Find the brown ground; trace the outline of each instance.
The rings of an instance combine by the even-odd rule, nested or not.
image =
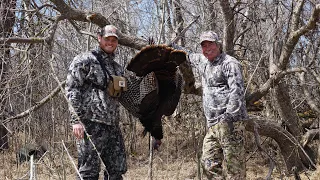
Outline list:
[[[160,150],[154,153],[152,174],[154,180],[179,180],[198,179],[197,170],[197,162],[192,143],[184,143],[185,137],[178,137],[175,135],[168,135],[163,140]],[[62,141],[57,138],[51,145],[48,152],[39,160],[35,161],[36,170],[34,170],[37,180],[64,180],[75,179],[75,167],[77,163],[76,157],[75,142],[72,138],[68,141],[66,140]],[[135,141],[135,148],[137,152],[131,153],[128,159],[128,170],[124,177],[125,180],[148,180],[149,160],[148,137],[143,138],[139,137]],[[11,140],[11,149],[0,152],[0,180],[12,180],[16,179],[25,180],[29,180],[30,163],[28,162],[18,165],[17,164],[15,153],[22,141],[17,141]],[[268,160],[264,159],[260,154],[255,151],[255,145],[247,145],[247,180],[264,180],[268,173]],[[281,179],[279,171],[284,172],[284,166],[280,164],[282,160],[278,160],[278,166],[273,170],[272,179],[294,180],[293,176],[284,176]],[[302,180],[313,180],[320,179],[320,165],[318,165],[317,171],[311,171],[300,174]],[[17,135],[15,136],[18,139],[26,139]],[[129,148],[128,142],[125,147]],[[205,179],[203,175],[201,179]],[[126,136],[126,143],[128,141]],[[248,136],[248,143],[250,141]]]
[[[174,160],[166,158],[160,158],[160,152],[155,152],[153,164],[153,180],[178,180],[197,179],[197,163],[194,161],[190,161],[190,157],[181,157]],[[36,163],[36,175],[38,180],[45,180],[66,179],[64,180],[74,179],[74,167],[66,153],[61,154],[54,157],[55,161],[49,161],[49,154],[45,155],[41,160]],[[17,166],[14,153],[10,152],[1,152],[0,175],[0,179],[25,179],[29,179],[29,175],[30,163],[25,163]],[[141,180],[148,179],[148,172],[149,166],[148,155],[145,155],[137,157],[130,157],[128,162],[129,166],[128,172],[124,176],[124,180]],[[262,165],[262,160],[254,159],[256,160],[250,160],[247,164],[247,180],[260,180],[264,179],[268,172],[268,168],[267,165]],[[301,179],[306,180],[310,179],[314,180],[320,177],[320,172],[318,167],[318,171],[309,172],[301,174]],[[277,170],[273,171],[272,179],[281,179]],[[294,180],[294,177],[282,177],[286,180]]]

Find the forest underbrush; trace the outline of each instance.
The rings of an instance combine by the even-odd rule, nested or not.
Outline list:
[[[29,161],[19,163],[17,153],[21,145],[13,146],[7,150],[0,152],[0,179],[14,179],[18,180],[30,179],[30,173],[35,179],[44,180],[64,180],[75,179],[76,173],[77,156],[75,144],[75,140],[72,139],[68,141],[53,142],[46,144],[47,151],[34,158],[33,163]],[[196,152],[200,153],[201,147],[201,136],[199,142],[195,143],[186,139],[186,136],[165,136],[163,142],[159,151],[155,151],[153,155],[152,170],[152,176],[154,180],[175,180],[200,179],[206,179],[202,171],[199,167]],[[128,170],[123,179],[132,180],[149,179],[150,164],[149,159],[150,154],[148,148],[149,146],[148,137],[137,137],[134,146],[129,143],[128,136],[125,136],[128,159]],[[247,160],[246,167],[248,180],[259,180],[266,179],[269,173],[270,159],[263,152],[259,152],[252,142],[251,134],[247,134],[246,154]],[[268,153],[272,155],[276,163],[271,175],[271,179],[295,180],[294,175],[287,175],[285,169],[280,169],[280,167],[284,167],[281,159],[277,154],[276,146],[270,149],[272,141],[268,142],[268,139],[264,139],[265,148]],[[320,177],[319,164],[317,170],[313,171],[307,171],[300,174],[301,180],[314,180]],[[138,132],[142,131],[139,126],[137,129]],[[102,180],[102,171],[100,178]],[[11,143],[13,142],[11,137]]]

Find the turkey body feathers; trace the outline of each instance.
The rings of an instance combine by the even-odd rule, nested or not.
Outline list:
[[[157,139],[163,139],[162,121],[161,120],[163,115],[169,116],[174,112],[178,104],[181,94],[183,84],[183,80],[181,75],[177,68],[180,64],[186,61],[186,53],[183,51],[174,49],[165,45],[148,45],[139,52],[129,63],[127,67],[128,70],[133,72],[139,77],[143,77],[148,76],[152,73],[154,73],[157,85],[157,91],[153,91],[147,94],[142,100],[139,106],[138,118],[144,127],[146,132],[150,132],[153,137]]]
[[[151,72],[158,72],[165,71],[168,73],[172,73],[169,75],[173,76],[176,71],[177,66],[184,62],[186,59],[186,54],[184,51],[180,50],[176,50],[172,48],[165,45],[149,45],[143,48],[142,48],[140,52],[136,54],[134,58],[130,61],[127,67],[128,70],[136,73],[137,76],[144,76]],[[168,76],[163,76],[164,79]],[[156,78],[162,78],[160,77],[156,76],[158,77]]]

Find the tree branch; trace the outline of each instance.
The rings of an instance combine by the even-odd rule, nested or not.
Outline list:
[[[24,38],[16,37],[4,38],[0,38],[0,44],[4,44],[19,43],[25,43],[34,44],[41,43],[45,43],[45,42],[49,44],[53,41],[54,35],[57,28],[58,22],[66,18],[63,16],[58,16],[54,22],[52,26],[49,31],[48,35],[45,37],[36,37]]]
[[[310,107],[311,109],[317,113],[317,115],[320,115],[320,108],[315,104],[317,104],[313,99],[310,93],[307,89],[306,85],[305,84],[305,73],[303,72],[299,74],[299,76],[302,86],[303,92],[306,98],[307,103]]]
[[[312,129],[310,130],[309,130],[303,135],[302,140],[302,146],[304,147],[310,142],[314,139],[317,138],[319,139],[319,129]]]
[[[41,100],[42,101],[37,102],[35,106],[33,106],[25,111],[12,117],[10,117],[2,121],[2,123],[6,124],[7,123],[14,119],[19,119],[25,117],[34,111],[38,109],[43,105],[50,100],[60,92],[60,88],[65,85],[65,81],[64,81],[61,83],[61,87],[60,85],[54,89],[51,93]]]
[[[38,37],[24,38],[17,37],[13,37],[11,38],[0,38],[0,44],[4,44],[17,43],[31,43],[29,44],[43,43],[45,42],[45,38]]]
[[[292,73],[301,72],[305,72],[307,71],[306,68],[302,67],[294,68],[278,72],[272,76],[257,90],[251,93],[248,92],[246,95],[246,101],[249,105],[259,100],[268,93],[269,89],[274,87],[277,86],[281,79],[286,75]]]
[[[196,16],[193,21],[188,24],[173,40],[171,40],[170,44],[177,43],[178,40],[183,37],[186,31],[190,28],[192,24],[196,22],[199,18],[201,16]]]
[[[54,3],[60,13],[68,18],[68,19],[73,20],[85,22],[91,22],[94,24],[98,25],[99,27],[103,27],[106,25],[111,24],[111,22],[101,14],[100,13],[92,12],[88,12],[72,8],[66,4],[63,0],[49,0]],[[118,30],[119,42],[119,44],[125,46],[133,48],[138,50],[147,45],[147,41],[141,38],[136,37],[125,34]]]
[[[291,32],[292,32],[296,30],[297,30],[299,25],[301,12],[304,4],[305,0],[299,0],[295,6],[293,12],[291,24]]]
[[[281,127],[281,124],[277,123],[274,121],[268,120],[258,116],[250,115],[249,120],[246,121],[246,127],[245,125],[246,130],[255,133],[255,124],[258,124],[257,130],[260,135],[264,136],[269,137],[275,140],[279,146],[282,155],[285,161],[287,169],[290,173],[295,173],[291,171],[291,170],[296,168],[298,172],[304,170],[308,166],[312,167],[316,167],[313,161],[305,151],[298,141],[294,137],[293,135],[288,132],[288,131]]]
[[[275,87],[284,76],[286,74],[290,72],[286,68],[293,50],[297,43],[300,37],[301,36],[310,30],[315,28],[316,27],[316,23],[319,18],[320,10],[320,4],[317,4],[311,16],[307,25],[302,27],[298,30],[290,33],[287,41],[283,47],[281,53],[279,62],[280,62],[279,68],[283,71],[280,71],[276,73],[271,77],[256,91],[252,93],[247,95],[246,99],[247,103],[251,104],[260,99],[267,94],[270,88]],[[302,68],[299,70],[293,72],[296,72],[301,71],[301,72],[306,70]]]
[[[282,49],[279,62],[280,62],[279,67],[279,68],[283,70],[286,68],[293,50],[299,40],[300,37],[304,34],[313,29],[315,29],[316,25],[316,23],[319,19],[320,9],[320,4],[317,4],[314,9],[310,18],[307,24],[296,31],[291,31],[287,40]]]

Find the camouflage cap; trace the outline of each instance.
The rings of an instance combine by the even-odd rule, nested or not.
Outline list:
[[[108,37],[113,36],[117,38],[118,40],[117,29],[115,26],[111,25],[105,25],[107,26],[103,27],[101,36],[104,37]]]
[[[202,33],[200,37],[200,45],[203,41],[207,41],[216,42],[220,43],[219,37],[218,36],[215,32],[211,31],[206,31]]]

